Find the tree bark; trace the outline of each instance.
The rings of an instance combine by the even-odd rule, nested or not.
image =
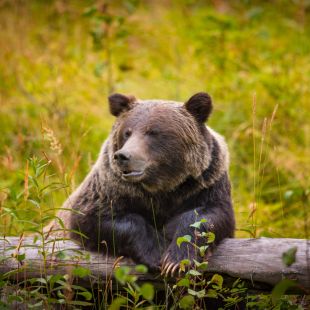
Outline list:
[[[207,273],[218,273],[227,278],[239,278],[248,281],[254,289],[266,285],[271,288],[284,278],[296,280],[301,289],[306,292],[310,290],[310,240],[298,239],[263,238],[257,239],[226,239],[217,247],[209,261]],[[10,279],[14,281],[43,277],[47,275],[58,274],[70,274],[72,269],[77,266],[82,266],[91,270],[91,277],[85,282],[94,283],[107,283],[111,278],[116,265],[125,265],[134,266],[133,262],[128,259],[105,256],[99,253],[85,251],[77,244],[69,240],[56,240],[34,241],[34,236],[21,239],[17,237],[0,237],[0,274],[5,274]],[[288,267],[282,261],[282,254],[293,247],[297,248],[295,263]],[[148,280],[158,285],[163,282],[160,277],[148,274],[139,276],[140,281]]]

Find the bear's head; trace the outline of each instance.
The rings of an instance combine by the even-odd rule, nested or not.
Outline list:
[[[170,191],[174,189],[189,177],[198,178],[209,165],[211,157],[209,145],[211,137],[204,123],[208,118],[212,110],[212,102],[210,96],[206,93],[198,93],[193,96],[183,105],[178,103],[158,100],[149,100],[139,101],[132,97],[119,94],[114,94],[109,97],[110,111],[117,119],[114,125],[111,136],[111,149],[109,153],[111,169],[115,175],[125,182],[142,185],[145,190],[152,192]]]

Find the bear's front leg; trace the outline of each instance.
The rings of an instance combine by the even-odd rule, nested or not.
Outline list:
[[[161,262],[161,274],[166,276],[170,274],[172,275],[178,270],[180,266],[180,262],[185,259],[189,259],[191,262],[195,259],[197,259],[197,252],[195,248],[192,243],[195,243],[194,228],[189,226],[195,222],[194,218],[195,214],[193,210],[191,210],[175,217],[166,224],[164,228],[164,236],[168,239],[169,245],[162,257]],[[177,244],[177,239],[186,235],[189,235],[191,238],[191,243],[184,242],[179,247]]]
[[[131,258],[137,263],[145,264],[151,271],[159,271],[160,267],[161,249],[163,242],[163,238],[143,217],[138,214],[127,214],[120,216],[115,216],[113,221],[103,221],[101,227],[101,238],[106,241],[110,250],[115,255],[123,255]]]
[[[211,254],[211,249],[226,237],[233,237],[234,229],[234,219],[230,202],[222,203],[218,205],[209,205],[208,208],[204,207],[199,208],[185,212],[175,217],[165,225],[165,233],[169,240],[170,244],[162,257],[161,264],[162,275],[173,275],[180,265],[180,262],[185,259],[189,259],[192,264],[194,259],[201,261],[208,258]],[[197,237],[195,230],[201,233],[211,231],[215,234],[215,242],[208,249],[203,257],[200,256],[199,249],[200,246],[207,245],[207,239],[202,237]],[[177,244],[178,237],[182,237],[185,235],[191,236],[191,242],[189,243],[183,242],[179,247]],[[202,219],[207,220],[201,222],[199,229],[189,226],[194,223]]]

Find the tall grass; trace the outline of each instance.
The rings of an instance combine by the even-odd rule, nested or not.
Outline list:
[[[28,2],[12,1],[1,3],[0,16],[1,30],[0,69],[0,111],[1,115],[0,166],[1,211],[11,209],[24,185],[22,173],[30,157],[44,158],[50,162],[50,179],[67,183],[69,187],[54,194],[52,203],[46,203],[49,209],[59,206],[84,177],[96,158],[101,144],[110,130],[113,120],[108,112],[106,97],[111,90],[132,94],[141,98],[163,98],[185,101],[194,91],[207,90],[213,97],[215,109],[209,124],[225,136],[229,144],[231,155],[231,174],[238,227],[237,236],[272,236],[305,237],[309,221],[307,210],[309,203],[309,128],[310,42],[308,16],[308,7],[288,2],[249,3],[235,2],[222,9],[202,2],[174,1],[152,2],[114,1],[104,8],[90,2]],[[0,225],[0,231],[7,234],[19,233],[12,217],[6,216]],[[109,39],[109,46],[104,45]]]

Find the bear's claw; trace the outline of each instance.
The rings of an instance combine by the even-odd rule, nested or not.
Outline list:
[[[173,276],[178,267],[181,267],[180,266],[179,264],[174,264],[176,265],[172,268],[171,273]],[[181,270],[180,268],[179,268],[179,275]]]
[[[163,267],[166,263],[169,257],[169,253],[168,255],[167,253],[162,261],[162,265]]]
[[[166,257],[163,263],[161,275],[165,277],[171,276],[172,277],[173,277],[176,270],[180,267],[179,263],[171,262],[164,262],[168,259]]]

